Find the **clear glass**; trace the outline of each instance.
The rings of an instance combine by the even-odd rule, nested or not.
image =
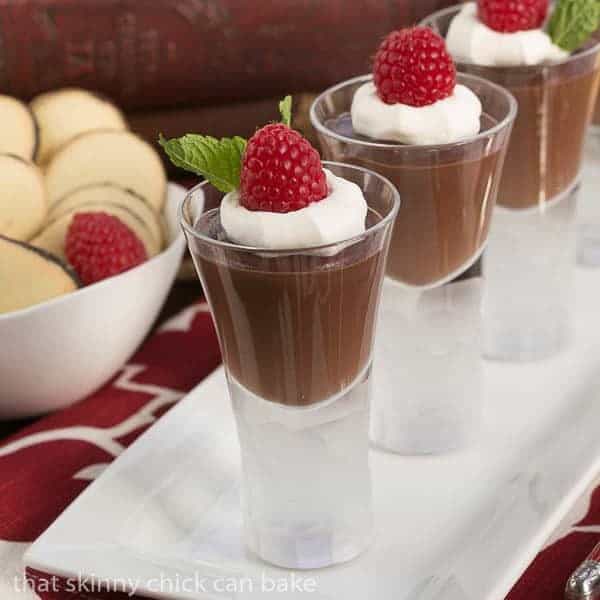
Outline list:
[[[489,257],[484,263],[486,309],[484,321],[484,352],[488,358],[521,361],[548,357],[560,351],[569,339],[569,316],[564,299],[569,291],[556,295],[554,273],[563,270],[562,258],[572,256],[572,234],[576,213],[573,206],[577,196],[572,189],[579,177],[586,135],[592,116],[600,77],[600,42],[592,38],[584,48],[562,62],[532,66],[508,67],[491,67],[462,63],[457,65],[461,71],[481,76],[509,89],[519,102],[519,113],[516,120],[498,195],[498,206],[488,250]],[[422,22],[445,37],[450,23],[462,6],[458,5],[433,14]],[[511,297],[511,310],[499,310],[508,289],[521,290]],[[561,263],[555,270],[547,263],[547,256],[560,257]],[[525,293],[521,284],[534,281],[537,286],[525,288],[532,294]],[[564,285],[573,280],[569,272]],[[563,207],[554,206],[561,201],[567,204]],[[542,310],[546,319],[539,319]],[[530,236],[521,240],[518,235]]]
[[[584,155],[584,162],[582,170],[581,189],[577,214],[577,255],[579,264],[588,267],[600,267],[600,97],[596,104],[593,122],[588,134]]]
[[[181,218],[191,253],[214,316],[239,434],[243,469],[242,497],[246,545],[263,560],[282,567],[299,569],[324,567],[351,559],[364,550],[372,536],[371,486],[368,462],[368,427],[372,350],[391,227],[400,203],[394,185],[373,172],[345,165],[324,162],[325,167],[360,186],[369,206],[366,233],[341,243],[308,249],[273,251],[230,244],[220,224],[218,208],[197,215],[201,199],[218,206],[223,195],[206,182],[192,190],[182,205]]]
[[[516,102],[508,92],[492,83],[467,75],[459,75],[459,82],[471,88],[481,99],[484,111],[481,133],[467,140],[451,144],[423,146],[374,141],[353,133],[349,113],[355,90],[370,80],[370,76],[355,78],[329,89],[316,99],[311,109],[311,120],[317,131],[324,157],[370,168],[389,178],[399,190],[402,204],[394,226],[384,288],[383,309],[385,323],[377,337],[371,434],[374,444],[395,452],[406,454],[443,452],[466,444],[477,433],[482,396],[480,329],[480,295],[476,264],[485,246],[512,123],[516,114]],[[461,275],[462,283],[454,282]]]

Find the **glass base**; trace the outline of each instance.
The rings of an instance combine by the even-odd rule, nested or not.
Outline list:
[[[278,566],[293,569],[316,569],[351,560],[366,549],[372,538],[371,482],[368,461],[369,369],[354,385],[336,398],[308,407],[289,407],[266,401],[251,393],[230,377],[229,385],[240,441],[243,470],[242,501],[245,541],[248,548],[263,560]]]
[[[579,265],[586,267],[600,267],[600,222],[597,224],[580,224],[577,229],[577,261]],[[596,201],[600,200],[596,197]]]
[[[586,146],[582,172],[582,186],[579,201],[577,221],[577,263],[586,267],[600,267],[600,167],[600,126],[592,129],[587,141]]]
[[[482,414],[483,380],[480,340],[481,320],[481,279],[473,278],[429,290],[408,289],[387,278],[384,284],[380,325],[376,342],[371,427],[371,437],[373,444],[380,448],[403,455],[442,454],[469,445],[479,434]]]
[[[484,356],[489,359],[504,361],[527,362],[548,358],[557,354],[568,345],[570,334],[570,327],[567,315],[553,316],[549,315],[545,322],[532,323],[531,313],[524,315],[502,316],[495,329],[492,321],[486,328],[484,338]]]
[[[519,362],[542,359],[557,354],[568,342],[570,335],[574,270],[575,266],[575,209],[577,193],[576,187],[562,198],[541,208],[522,211],[496,208],[495,215],[483,263],[484,285],[483,313],[484,323],[484,354],[485,358]]]

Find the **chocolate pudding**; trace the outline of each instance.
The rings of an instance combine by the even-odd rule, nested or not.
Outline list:
[[[406,167],[392,168],[373,164],[371,167],[390,179],[398,188],[405,201],[403,218],[397,220],[394,226],[387,272],[390,277],[408,284],[422,286],[447,278],[452,274],[458,275],[471,265],[478,256],[487,239],[494,202],[494,175],[497,171],[499,152],[480,159],[439,166],[433,170],[425,167],[411,169]]]
[[[193,254],[216,321],[224,360],[232,377],[246,389],[266,400],[292,406],[310,405],[332,397],[348,388],[368,366],[373,343],[375,318],[385,260],[384,228],[380,232],[343,248],[334,255],[263,253],[236,252],[235,248],[199,247]],[[215,239],[227,239],[219,221],[218,210],[213,210],[205,216],[209,224],[206,228]],[[367,226],[371,227],[381,219],[370,209]]]
[[[593,124],[597,126],[600,126],[600,95],[596,104],[593,119]]]
[[[428,286],[450,280],[470,267],[477,258],[486,242],[499,179],[502,151],[466,153],[459,145],[454,153],[447,150],[445,160],[440,160],[435,148],[431,148],[430,157],[394,162],[393,145],[382,145],[362,153],[349,151],[347,145],[323,143],[323,153],[328,160],[343,161],[373,170],[388,178],[400,191],[401,207],[394,226],[387,268],[387,275],[403,283],[414,286]],[[325,122],[326,128],[347,138],[363,142],[367,139],[353,132],[350,115],[346,113]],[[488,115],[483,115],[483,130],[491,129],[497,122]]]
[[[579,172],[586,134],[593,108],[593,104],[600,75],[600,63],[595,60],[583,60],[579,68],[567,69],[569,63],[554,76],[542,68],[519,67],[515,68],[490,68],[471,65],[461,65],[462,69],[500,84],[510,90],[520,104],[505,164],[498,197],[498,204],[515,209],[527,208],[554,198],[572,184]]]

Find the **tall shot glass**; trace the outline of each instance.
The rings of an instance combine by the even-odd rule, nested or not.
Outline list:
[[[371,437],[376,445],[401,454],[439,453],[467,445],[479,431],[483,391],[480,337],[481,321],[480,279],[475,267],[486,243],[506,148],[516,110],[516,102],[508,92],[492,83],[466,75],[459,75],[459,83],[470,87],[481,100],[484,110],[481,133],[456,143],[435,145],[405,145],[369,139],[353,132],[350,114],[352,100],[357,89],[370,80],[370,76],[359,77],[334,86],[317,98],[312,106],[311,117],[326,158],[366,167],[384,175],[398,187],[402,203],[393,231],[382,303],[382,325],[379,330],[376,347]]]
[[[585,140],[600,80],[600,38],[590,40],[584,47],[562,62],[534,66],[490,67],[461,62],[457,64],[458,70],[483,77],[507,88],[517,99],[519,107],[502,177],[488,254],[483,265],[486,287],[484,303],[484,352],[489,358],[518,361],[539,359],[555,354],[563,348],[570,336],[571,324],[570,288],[575,261],[574,237],[571,233],[575,227],[574,189],[581,167]],[[422,22],[445,37],[451,22],[463,6],[458,5],[433,14]]]
[[[243,471],[242,502],[245,541],[249,549],[269,563],[295,569],[318,568],[350,560],[364,550],[372,538],[371,482],[368,461],[368,426],[372,350],[391,227],[400,205],[397,190],[385,178],[365,169],[332,163],[323,164],[335,174],[359,185],[369,206],[366,232],[343,242],[312,248],[275,251],[237,245],[228,241],[220,223],[219,208],[198,215],[200,199],[219,204],[222,194],[206,182],[191,190],[181,207],[181,219],[188,244],[215,320],[239,436]]]

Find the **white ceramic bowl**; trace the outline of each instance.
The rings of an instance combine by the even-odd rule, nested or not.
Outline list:
[[[135,351],[148,333],[161,309],[175,279],[185,247],[185,241],[177,220],[177,206],[185,195],[185,188],[169,183],[165,215],[170,238],[168,246],[158,255],[132,270],[69,294],[29,308],[0,315],[0,419],[14,418],[37,415],[58,409],[79,400],[98,388],[119,370]]]

